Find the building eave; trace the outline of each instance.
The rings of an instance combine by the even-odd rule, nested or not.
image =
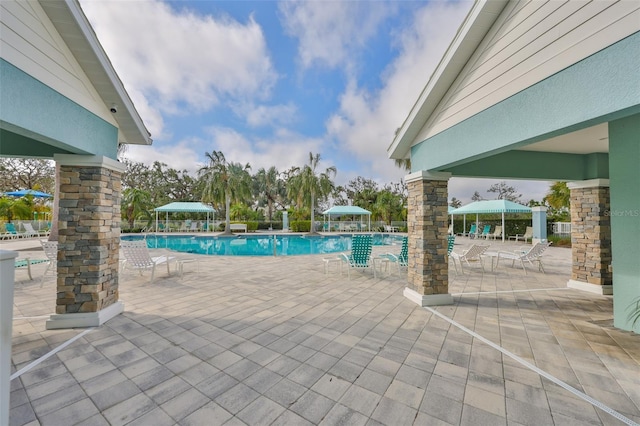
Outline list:
[[[402,125],[396,132],[395,136],[387,151],[389,158],[398,159],[408,158],[411,147],[420,131],[465,66],[495,22],[509,0],[477,0],[465,18],[452,42],[443,56]]]
[[[78,0],[39,0],[40,4],[62,38],[69,47],[77,61],[92,83],[107,108],[115,107],[116,111],[113,115],[119,129],[119,142],[129,144],[151,145],[152,141],[150,135],[134,105],[80,6]]]

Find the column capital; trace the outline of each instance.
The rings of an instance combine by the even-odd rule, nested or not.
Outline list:
[[[543,206],[533,206],[535,207],[531,207],[531,211],[534,212],[546,212],[548,210],[547,207]]]
[[[609,179],[590,179],[592,180],[577,181],[571,182],[567,182],[567,187],[570,189],[580,189],[600,187],[610,187]]]
[[[54,154],[54,161],[59,164],[65,166],[90,167],[99,167],[108,169],[122,173],[126,171],[126,166],[118,161],[105,156],[87,155],[61,154]]]
[[[421,170],[416,172],[411,173],[405,176],[405,182],[407,183],[416,181],[421,180],[440,180],[445,181],[449,180],[452,176],[452,174],[448,172],[444,172],[432,171]]]

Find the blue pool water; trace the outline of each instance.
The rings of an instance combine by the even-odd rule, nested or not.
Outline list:
[[[251,235],[213,236],[169,235],[147,234],[146,239],[148,248],[164,248],[179,252],[210,255],[252,256],[284,256],[335,253],[351,250],[351,235],[312,236],[302,235]],[[373,234],[373,245],[388,245],[401,244],[402,235],[379,234]],[[122,236],[122,240],[134,240],[146,238],[142,235]]]

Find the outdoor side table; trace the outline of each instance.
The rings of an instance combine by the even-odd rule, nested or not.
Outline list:
[[[343,261],[341,257],[334,257],[332,258],[323,258],[325,275],[327,275],[329,271],[330,267],[330,265],[335,264],[336,266],[336,271],[339,271],[342,276],[342,263]]]

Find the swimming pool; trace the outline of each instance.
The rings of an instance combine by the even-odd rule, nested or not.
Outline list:
[[[163,248],[179,252],[209,255],[254,256],[286,256],[336,253],[351,250],[351,234],[344,234],[327,236],[289,235],[248,235],[214,236],[170,235],[147,234],[146,239],[148,248]],[[373,234],[373,245],[388,245],[401,244],[403,235]],[[146,238],[142,235],[129,235],[121,238],[125,240],[136,240]]]

